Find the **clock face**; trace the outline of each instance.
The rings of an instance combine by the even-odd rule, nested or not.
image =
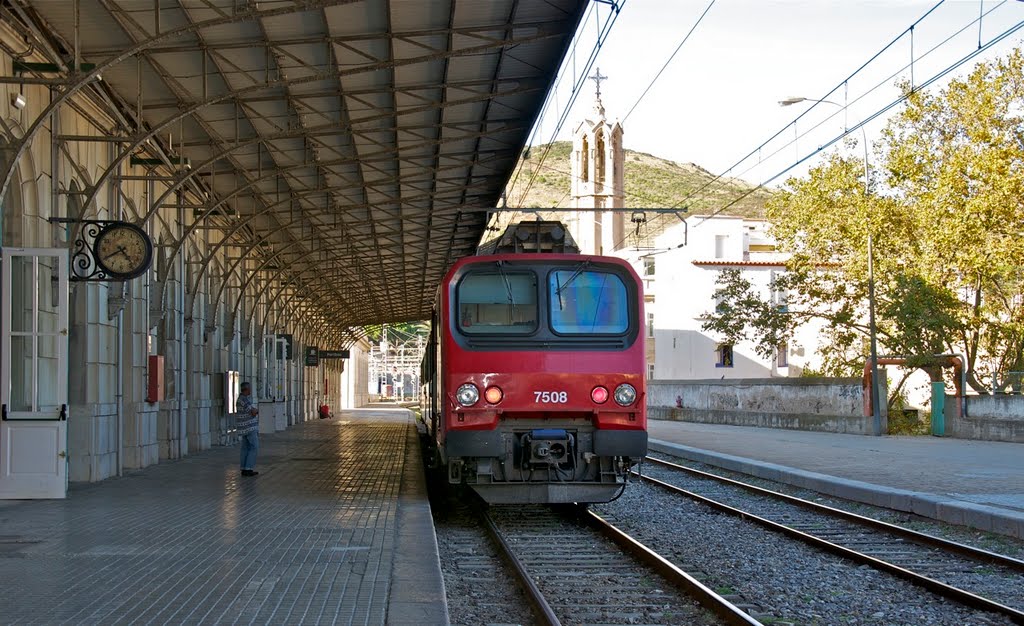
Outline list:
[[[151,240],[141,228],[131,224],[120,222],[116,222],[107,226],[97,235],[94,246],[97,264],[112,277],[125,279],[138,276],[149,267],[152,257],[152,247]]]

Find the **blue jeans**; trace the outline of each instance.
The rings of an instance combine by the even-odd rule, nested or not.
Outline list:
[[[258,431],[255,431],[241,435],[240,440],[240,462],[242,470],[254,470],[259,446],[258,435]]]

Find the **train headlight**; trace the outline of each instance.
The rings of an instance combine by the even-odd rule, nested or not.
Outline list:
[[[636,391],[634,387],[626,382],[618,386],[615,391],[614,396],[615,402],[624,407],[632,405],[636,399]]]
[[[473,383],[467,383],[460,386],[457,391],[456,396],[457,401],[462,405],[467,407],[475,404],[479,399],[479,390]]]
[[[609,395],[608,391],[605,387],[601,386],[596,386],[592,391],[591,395],[592,401],[598,404],[602,404],[607,401]]]
[[[498,386],[492,386],[485,389],[484,398],[491,405],[498,404],[503,398],[503,392]]]

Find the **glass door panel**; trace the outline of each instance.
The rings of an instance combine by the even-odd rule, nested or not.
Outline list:
[[[67,475],[68,287],[68,252],[64,249],[25,249],[5,248],[3,252],[0,297],[2,301],[0,379],[2,414],[0,421],[0,498],[66,498]]]

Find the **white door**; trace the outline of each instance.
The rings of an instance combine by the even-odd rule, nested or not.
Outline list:
[[[67,489],[68,287],[68,251],[63,249],[28,249],[4,248],[2,258],[2,280],[0,284],[2,352],[0,367],[2,414],[0,421],[0,499],[49,498],[65,498]]]

